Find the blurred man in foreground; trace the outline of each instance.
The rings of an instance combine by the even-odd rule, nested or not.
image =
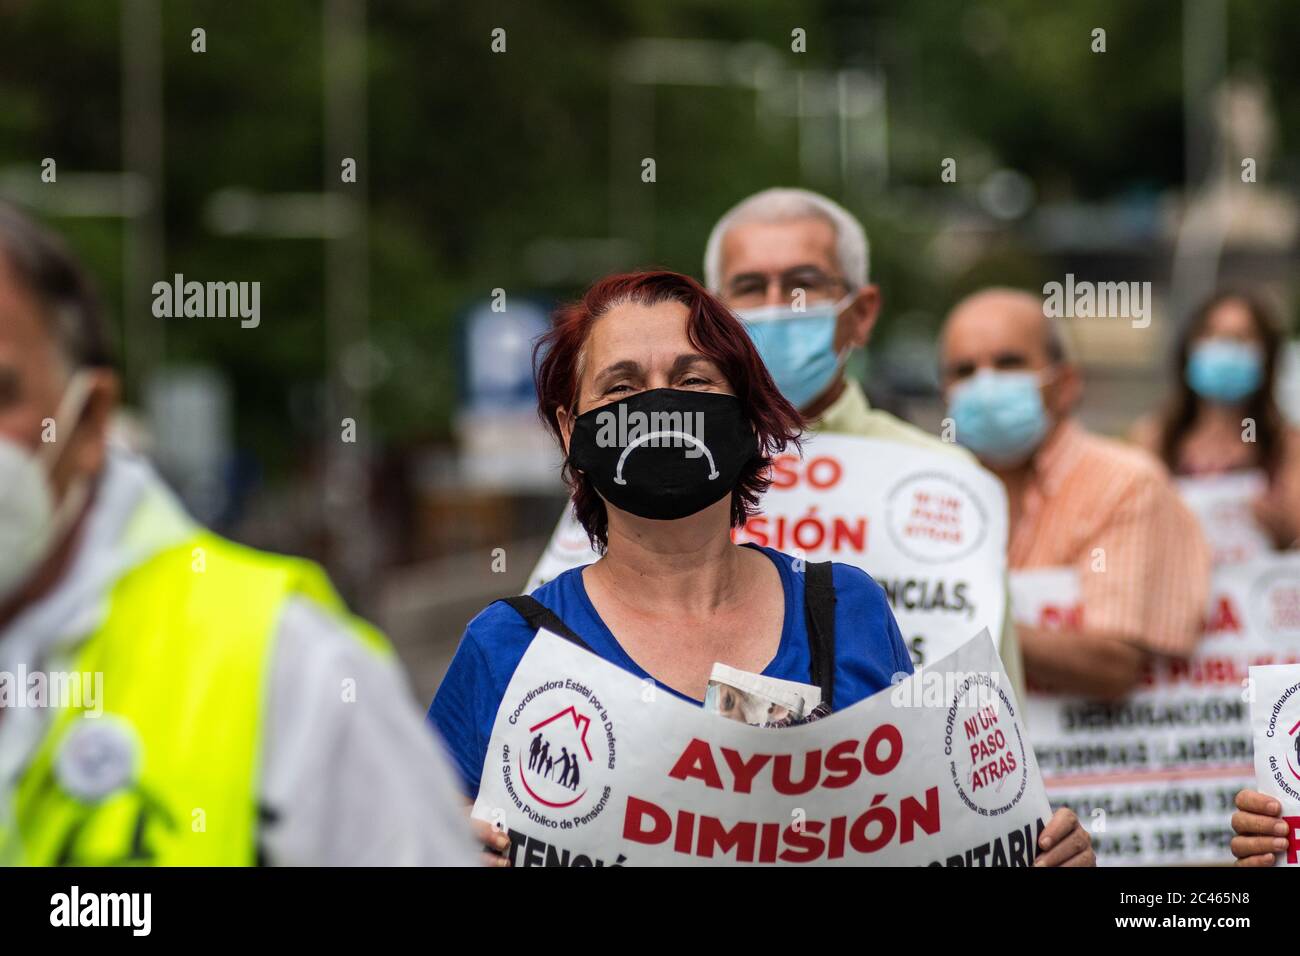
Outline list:
[[[743,320],[778,387],[816,430],[903,443],[955,455],[974,462],[971,454],[883,411],[871,407],[860,384],[843,373],[849,353],[868,344],[882,306],[880,288],[868,281],[869,249],[863,225],[839,205],[821,195],[802,189],[772,188],[749,197],[728,211],[715,226],[706,245],[705,281]],[[1011,615],[1007,612],[999,650],[1007,675],[1023,697],[1020,654]]]
[[[1009,564],[1013,570],[1070,566],[1079,570],[1083,626],[1074,634],[1019,628],[1027,678],[1049,690],[1112,699],[1126,694],[1140,680],[1149,654],[1189,655],[1199,639],[1209,588],[1210,552],[1194,517],[1183,504],[1162,465],[1143,451],[1089,433],[1071,417],[1082,390],[1081,374],[1070,359],[1063,331],[1045,317],[1041,301],[1027,292],[992,288],[966,298],[950,312],[941,335],[941,374],[957,441],[971,449],[1004,482],[1010,506]]]
[[[222,540],[191,521],[146,462],[109,447],[108,430],[119,394],[99,305],[82,270],[58,241],[12,208],[0,203],[0,681],[0,852],[0,864],[62,865],[445,864],[476,861],[447,762],[422,720],[384,639],[343,607],[320,569],[305,561],[259,553]]]

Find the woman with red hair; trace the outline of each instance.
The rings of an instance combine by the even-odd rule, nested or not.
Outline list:
[[[649,272],[610,276],[596,283],[581,300],[560,310],[551,330],[538,345],[539,412],[566,452],[564,473],[578,518],[602,557],[594,563],[565,572],[525,597],[497,601],[472,620],[428,714],[452,750],[469,796],[476,796],[492,729],[508,683],[539,627],[545,627],[686,701],[701,703],[715,663],[820,687],[824,709],[842,709],[890,685],[893,677],[912,673],[910,658],[882,588],[859,568],[837,563],[807,564],[771,548],[734,544],[730,532],[752,514],[768,484],[772,457],[800,439],[801,416],[780,394],[740,322],[696,281],[673,272]],[[484,833],[490,845],[502,850],[505,838]]]
[[[476,794],[490,732],[504,690],[539,626],[573,637],[598,655],[688,701],[702,702],[714,663],[821,686],[826,703],[839,710],[889,685],[895,674],[911,674],[912,664],[883,591],[863,570],[834,564],[834,652],[829,661],[809,635],[805,612],[806,576],[802,562],[772,549],[732,543],[731,531],[757,510],[773,456],[798,442],[803,420],[776,387],[742,326],[726,307],[690,277],[665,271],[613,275],[594,284],[579,301],[561,308],[536,350],[539,414],[565,450],[564,472],[576,516],[603,557],[592,564],[566,572],[536,590],[524,610],[497,601],[471,621],[429,714],[451,746],[470,795]],[[680,440],[635,425],[670,421]]]

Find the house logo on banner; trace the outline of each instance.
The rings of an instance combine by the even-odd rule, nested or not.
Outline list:
[[[950,760],[949,771],[958,796],[971,811],[985,817],[997,817],[1009,812],[1021,802],[1029,784],[1029,760],[1014,703],[994,675],[987,673],[963,674],[950,700],[945,723],[944,753]],[[968,712],[972,701],[982,703],[973,714]]]
[[[925,472],[909,476],[890,489],[887,501],[887,528],[897,548],[910,558],[929,564],[945,563],[965,557],[980,547],[988,530],[988,519],[982,503],[966,486],[948,475],[936,472]]]
[[[572,705],[528,728],[532,736],[526,754],[528,761],[525,769],[522,752],[517,757],[520,779],[528,794],[549,808],[562,809],[575,805],[585,797],[588,791],[586,785],[587,771],[594,760],[587,738],[592,722],[589,715],[579,713]]]
[[[548,829],[569,829],[592,822],[605,809],[611,790],[607,782],[616,765],[616,740],[613,721],[605,706],[589,687],[571,679],[547,681],[528,690],[510,710],[509,732],[498,755],[498,768],[514,810]]]

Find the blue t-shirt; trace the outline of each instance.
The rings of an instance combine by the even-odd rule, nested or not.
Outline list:
[[[448,744],[470,797],[476,795],[493,725],[507,687],[535,632],[514,609],[498,601],[472,619],[427,714]],[[837,562],[832,566],[835,591],[835,708],[841,710],[889,686],[896,673],[912,674],[914,668],[883,589],[864,571]],[[567,571],[531,593],[534,598],[550,609],[600,657],[643,679],[650,676],[626,653],[592,606],[583,581],[583,567]],[[811,663],[804,609],[804,576],[793,568],[794,557],[769,548],[757,547],[778,567],[784,592],[785,614],[779,646],[763,675],[809,683]],[[702,703],[665,686],[665,690],[696,705]]]

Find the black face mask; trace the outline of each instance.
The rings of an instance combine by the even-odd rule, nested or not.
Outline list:
[[[745,467],[759,455],[756,436],[743,413],[740,401],[732,395],[663,388],[650,390],[588,411],[576,418],[570,440],[569,463],[585,474],[606,501],[623,511],[648,519],[671,520],[687,517],[731,494]]]

